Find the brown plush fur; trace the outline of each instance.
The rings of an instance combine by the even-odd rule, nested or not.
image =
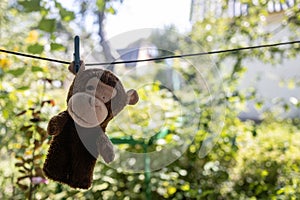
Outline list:
[[[92,183],[93,170],[96,162],[97,151],[96,155],[92,155],[85,147],[80,139],[80,137],[78,134],[73,120],[65,110],[62,114],[66,117],[66,123],[62,128],[61,132],[53,137],[43,169],[46,176],[51,179],[67,184],[72,187],[86,189],[90,187]],[[101,133],[96,132],[91,128],[85,137],[95,141],[99,138]],[[52,125],[50,122],[48,126]]]
[[[46,176],[51,179],[68,185],[72,187],[86,189],[90,187],[92,183],[93,172],[98,155],[101,155],[105,162],[111,162],[114,158],[113,146],[105,132],[106,127],[111,119],[126,106],[128,97],[119,79],[111,72],[98,69],[91,69],[78,72],[68,92],[67,103],[73,94],[84,91],[87,81],[93,77],[97,77],[104,83],[115,88],[117,90],[117,94],[115,97],[105,104],[108,110],[108,115],[104,121],[100,126],[92,128],[83,128],[76,124],[67,111],[64,111],[52,118],[49,123],[47,128],[48,134],[53,136],[46,160],[43,169]]]

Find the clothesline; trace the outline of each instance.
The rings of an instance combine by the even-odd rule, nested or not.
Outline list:
[[[173,55],[158,57],[146,59],[131,60],[119,61],[110,62],[92,63],[87,63],[84,65],[89,66],[112,65],[121,64],[133,63],[144,62],[163,60],[178,58],[190,57],[208,55],[218,54],[225,53],[242,51],[263,48],[267,48],[279,46],[289,45],[296,44],[300,44],[300,40],[296,41],[292,41],[276,43],[260,45],[243,47],[237,48],[220,50],[216,50],[212,51],[195,53],[185,54]],[[50,58],[37,56],[30,54],[6,50],[4,49],[0,49],[0,52],[14,55],[19,56],[42,60],[64,64],[68,64],[71,62],[69,61],[62,60]]]

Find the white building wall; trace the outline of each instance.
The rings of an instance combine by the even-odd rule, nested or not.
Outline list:
[[[264,63],[254,59],[247,60],[242,64],[248,68],[238,87],[242,90],[250,88],[255,88],[257,91],[257,99],[247,102],[247,109],[240,114],[240,117],[244,119],[253,119],[258,120],[262,118],[262,114],[263,112],[271,109],[273,111],[283,106],[277,106],[286,103],[290,106],[290,111],[278,110],[278,117],[300,117],[300,109],[293,105],[290,101],[294,102],[300,101],[300,51],[299,54],[295,59],[284,59],[280,64],[274,65],[270,63]],[[221,14],[217,6],[222,7],[221,0],[213,0],[209,1],[203,0],[192,0],[190,21],[193,23],[199,20],[203,20],[206,16],[225,17],[231,17],[243,15],[247,15],[248,9],[247,4],[242,4],[240,0],[228,0],[228,12]],[[266,31],[275,30],[276,34],[270,41],[271,42],[276,43],[280,41],[289,41],[289,36],[294,34],[285,29],[280,29],[283,13],[290,7],[294,5],[298,2],[294,0],[276,1],[275,0],[268,3],[268,11],[272,13],[267,19]],[[258,101],[263,101],[263,109],[256,109],[255,104]],[[284,84],[283,83],[293,79],[299,84],[292,87],[293,86],[292,82]],[[225,66],[231,66],[235,64],[227,60]]]
[[[272,109],[274,111],[280,105],[287,103],[291,109],[286,112],[282,110],[277,113],[281,117],[300,117],[300,109],[293,104],[297,98],[300,102],[300,85],[297,86],[297,81],[299,84],[300,78],[300,51],[296,58],[285,59],[279,64],[273,65],[268,63],[264,63],[257,60],[247,60],[244,64],[247,68],[245,75],[241,82],[240,88],[243,89],[253,87],[257,89],[257,94],[258,100],[260,99],[264,101],[264,107],[260,110],[255,109],[255,103],[252,101],[248,102],[247,110],[241,114],[241,118],[249,118],[258,119],[262,117],[261,114],[263,111]],[[273,30],[279,27],[282,20],[283,14],[281,13],[274,13],[268,19],[268,25],[265,29]],[[286,29],[280,29],[271,40],[274,43],[281,41],[289,41],[289,37],[293,34]],[[290,81],[294,80],[295,84]],[[281,103],[278,102],[282,99]],[[278,48],[284,48],[283,46]]]

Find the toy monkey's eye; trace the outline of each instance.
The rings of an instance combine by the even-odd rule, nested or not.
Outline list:
[[[91,85],[90,85],[85,88],[88,90],[95,90],[95,87]]]

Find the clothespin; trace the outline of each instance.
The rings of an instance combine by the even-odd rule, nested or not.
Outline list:
[[[80,40],[79,36],[75,36],[74,41],[74,66],[75,69],[74,69],[76,73],[79,71],[80,65]]]

